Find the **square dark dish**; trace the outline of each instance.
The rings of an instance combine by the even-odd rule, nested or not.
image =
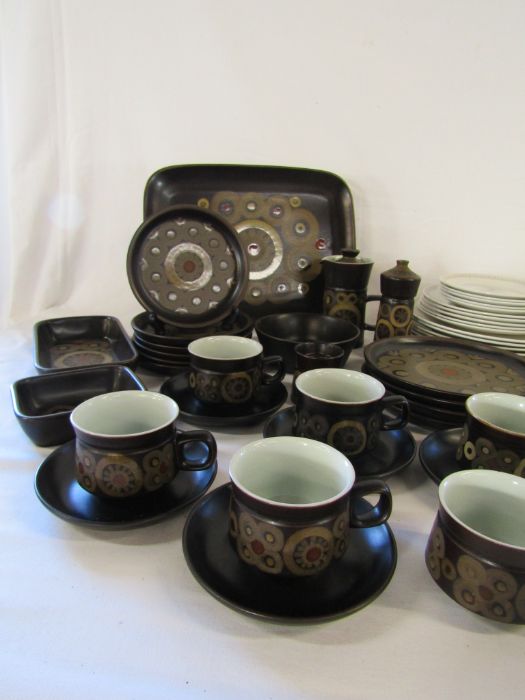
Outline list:
[[[110,316],[80,316],[44,320],[36,323],[33,330],[34,342],[34,363],[37,370],[42,373],[51,371],[98,365],[116,364],[134,367],[138,358],[137,353],[118,319]]]
[[[60,444],[72,439],[74,435],[69,419],[72,410],[84,400],[100,394],[123,390],[145,390],[144,386],[129,368],[116,365],[106,365],[98,367],[76,369],[50,373],[18,380],[10,387],[14,412],[21,426],[30,439],[39,446],[47,446]]]

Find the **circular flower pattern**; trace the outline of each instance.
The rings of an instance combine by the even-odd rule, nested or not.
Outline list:
[[[392,324],[395,328],[402,328],[407,326],[411,319],[412,316],[411,307],[405,304],[398,304],[393,306],[390,313],[390,320]]]
[[[101,459],[96,466],[96,477],[97,485],[104,494],[115,497],[126,497],[135,495],[141,490],[143,482],[141,470],[136,461],[124,455],[116,454],[111,454]]]
[[[334,539],[332,533],[326,527],[313,527],[296,531],[286,541],[283,552],[283,557],[288,570],[292,573],[301,576],[314,574],[323,570],[331,561],[334,549]]]
[[[221,385],[221,394],[224,400],[228,403],[240,403],[249,400],[253,392],[253,387],[252,380],[249,374],[245,372],[238,372],[227,375]]]
[[[360,453],[365,449],[367,442],[367,433],[362,423],[352,420],[343,420],[333,424],[328,433],[327,440],[328,444],[334,447],[346,455],[355,455]]]

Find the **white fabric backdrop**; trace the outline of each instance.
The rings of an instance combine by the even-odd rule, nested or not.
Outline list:
[[[57,306],[118,315],[129,303],[131,294],[124,270],[128,242],[141,221],[143,188],[150,173],[168,164],[211,162],[277,164],[333,170],[347,181],[355,197],[358,241],[363,253],[376,260],[370,290],[376,291],[380,272],[405,256],[428,284],[447,271],[478,271],[521,276],[525,250],[523,192],[525,177],[525,97],[523,84],[525,8],[521,0],[497,2],[412,0],[358,2],[354,0],[222,1],[134,0],[0,0],[2,87],[2,271],[2,321],[6,323],[49,316]]]

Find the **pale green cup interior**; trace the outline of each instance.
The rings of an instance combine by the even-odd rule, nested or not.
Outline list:
[[[385,395],[385,389],[383,384],[371,376],[352,370],[347,370],[343,368],[321,368],[319,369],[309,370],[299,375],[296,380],[296,389],[303,394],[312,398],[333,403],[366,403],[379,400]]]
[[[234,454],[230,464],[230,476],[234,484],[249,495],[260,500],[277,504],[302,505],[322,504],[335,500],[351,489],[355,478],[355,473],[351,464],[340,452],[325,444],[305,438],[283,436],[265,439],[250,443]]]
[[[476,419],[491,426],[509,433],[525,437],[525,397],[516,395],[494,392],[483,392],[469,397],[466,403],[467,411]]]
[[[505,473],[488,470],[468,470],[450,475],[440,484],[439,495],[441,504],[450,515],[469,529],[496,542],[517,547],[525,547],[525,479]]]
[[[239,360],[254,357],[262,353],[263,349],[261,344],[257,341],[253,339],[236,336],[208,336],[192,341],[188,346],[189,353],[197,357],[214,360]]]
[[[169,425],[174,422],[178,414],[178,406],[170,397],[161,394],[147,391],[130,390],[104,394],[88,399],[75,408],[70,416],[73,427],[90,434],[102,436],[112,436],[135,435],[152,431]]]

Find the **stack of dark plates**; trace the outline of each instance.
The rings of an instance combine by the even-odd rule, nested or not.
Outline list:
[[[248,269],[246,255],[235,230],[224,218],[195,206],[180,205],[165,209],[144,221],[135,234],[128,250],[127,267],[128,277],[133,293],[146,311],[132,319],[134,345],[139,355],[139,364],[146,369],[163,374],[175,374],[189,365],[188,344],[199,337],[221,334],[251,335],[253,326],[250,318],[237,310],[248,284]]]
[[[145,369],[162,374],[173,374],[189,366],[189,359],[188,346],[191,341],[204,336],[213,335],[235,335],[251,337],[253,329],[253,322],[251,318],[237,309],[226,319],[217,325],[189,330],[166,324],[150,313],[146,312],[140,313],[131,320],[133,332],[132,342],[138,353],[140,365]]]
[[[513,353],[497,350],[490,346],[469,341],[421,336],[387,338],[372,343],[364,349],[365,362],[361,370],[380,380],[389,392],[403,395],[409,400],[411,422],[432,429],[439,429],[463,425],[466,416],[465,401],[471,394],[489,391],[525,395],[525,361]]]

